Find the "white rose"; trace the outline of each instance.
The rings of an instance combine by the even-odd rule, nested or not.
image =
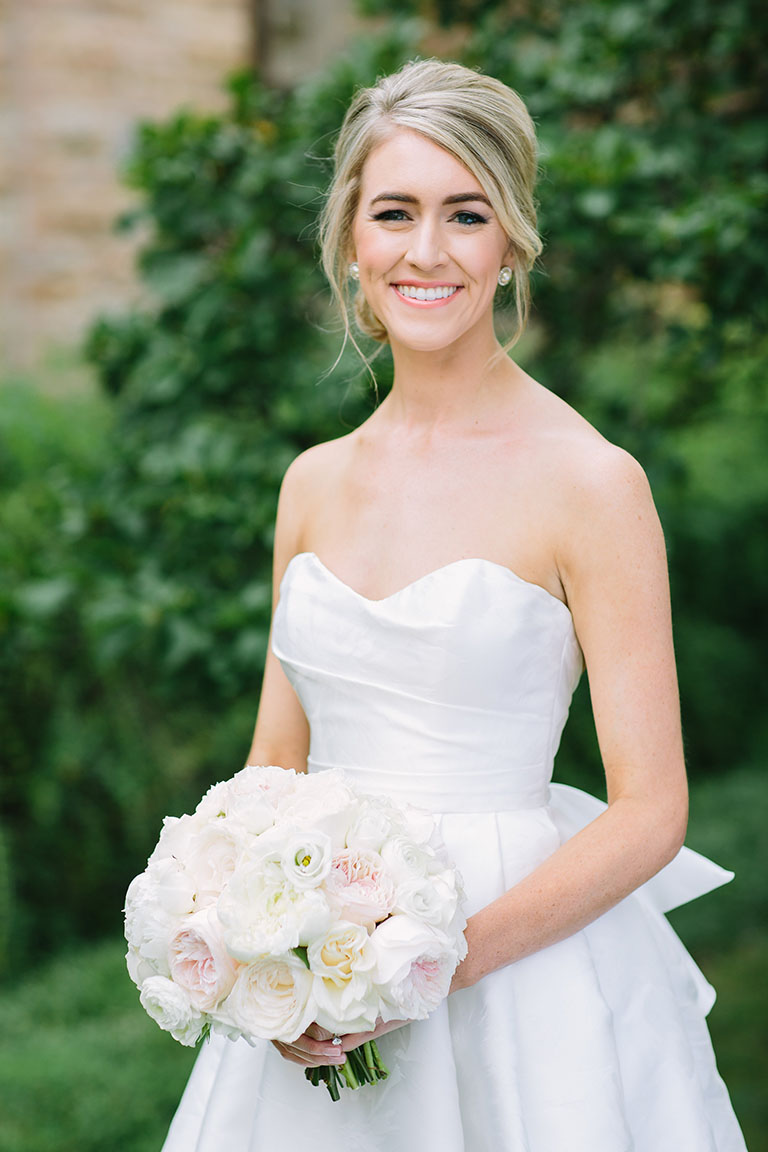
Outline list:
[[[405,825],[405,835],[416,843],[433,846],[442,845],[442,839],[434,815],[427,811],[409,804],[403,804],[401,810],[402,815]]]
[[[383,844],[393,837],[404,833],[406,825],[401,813],[384,797],[366,796],[359,803],[356,814],[349,828],[346,838],[346,846],[350,848],[369,849],[376,852],[381,852]]]
[[[230,992],[235,980],[237,967],[227,952],[221,928],[215,910],[211,908],[187,918],[184,925],[172,936],[169,947],[169,967],[172,980],[186,992],[191,1002],[199,1011],[206,1012],[215,1008]]]
[[[447,996],[453,974],[460,958],[453,943],[443,932],[403,915],[394,915],[376,928],[370,939],[370,946],[375,958],[373,978],[382,998],[382,1020],[404,1019],[408,1020],[423,1019]]]
[[[314,977],[298,957],[290,954],[279,958],[264,957],[242,968],[225,1006],[227,1017],[247,1036],[274,1039],[290,1043],[305,1031],[315,1017],[315,1004],[313,995]]]
[[[415,880],[423,880],[429,875],[442,869],[443,865],[437,859],[434,852],[429,848],[419,844],[404,836],[393,836],[382,846],[381,855],[396,885]]]
[[[162,1029],[169,1032],[177,1041],[186,1046],[194,1046],[200,1038],[205,1022],[203,1015],[195,1009],[186,993],[170,980],[160,976],[153,976],[145,981],[140,992],[140,1000],[143,1007]]]
[[[440,874],[428,876],[424,878],[414,877],[398,885],[393,910],[447,931],[453,923],[457,912],[459,899],[453,874],[448,870]]]
[[[395,887],[380,855],[370,850],[362,849],[345,849],[334,856],[326,885],[326,891],[340,918],[369,926],[386,918],[392,909],[395,898]]]
[[[375,958],[369,947],[369,937],[366,929],[357,924],[343,921],[334,925],[323,938],[319,939],[308,948],[307,954],[310,970],[316,974],[315,997],[317,1004],[317,1023],[335,1032],[342,1029],[346,1032],[368,1031],[375,1026],[379,1007],[379,995],[373,987],[372,974]]]
[[[243,861],[219,899],[217,908],[228,950],[236,959],[247,962],[269,954],[274,955],[288,952],[297,945],[306,945],[325,931],[331,916],[330,906],[323,892],[318,889],[299,890],[289,884],[279,863],[272,860]]]
[[[330,837],[334,852],[344,847],[347,832],[356,815],[359,804],[339,771],[327,770],[302,777],[295,791],[279,798],[277,808],[277,820],[297,828],[308,828],[323,832]]]

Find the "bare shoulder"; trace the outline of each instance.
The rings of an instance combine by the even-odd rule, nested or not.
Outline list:
[[[284,476],[282,487],[291,493],[312,492],[318,484],[323,484],[327,477],[335,475],[343,465],[350,452],[350,442],[354,432],[336,439],[318,444],[302,452],[291,462]]]
[[[296,552],[302,550],[307,526],[315,518],[317,510],[329,501],[347,465],[351,451],[351,440],[354,433],[312,447],[299,454],[291,463],[284,474],[279,497],[275,548],[287,560]]]
[[[535,483],[533,497],[542,521],[547,524],[549,546],[565,596],[570,604],[586,581],[597,590],[618,573],[637,566],[666,571],[664,541],[648,480],[640,463],[624,449],[610,442],[563,400],[545,389],[532,392],[530,431],[532,477]]]
[[[653,503],[649,483],[641,465],[630,453],[609,441],[567,403],[542,387],[537,397],[536,418],[533,424],[533,438],[548,498],[565,514],[571,523],[583,517],[590,519],[653,510]]]

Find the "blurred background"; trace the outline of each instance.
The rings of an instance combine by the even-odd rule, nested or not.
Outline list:
[[[542,147],[540,218],[546,247],[534,280],[534,318],[516,354],[523,366],[639,459],[649,474],[667,535],[692,803],[689,843],[738,873],[732,885],[673,914],[674,924],[720,995],[709,1020],[720,1063],[752,1152],[768,1149],[768,908],[767,528],[768,468],[768,92],[766,60],[768,5],[756,0],[123,0],[0,0],[0,759],[0,1147],[5,1152],[156,1152],[194,1058],[147,1019],[124,969],[121,912],[126,885],[143,868],[165,814],[190,810],[207,786],[243,765],[255,715],[268,626],[271,536],[278,483],[291,457],[317,440],[340,435],[371,411],[374,392],[350,354],[327,376],[342,343],[317,264],[315,226],[334,136],[352,91],[415,55],[455,59],[490,72],[519,90],[537,121]],[[583,682],[558,760],[557,777],[600,794],[602,776]],[[375,363],[382,394],[391,373],[385,353]]]

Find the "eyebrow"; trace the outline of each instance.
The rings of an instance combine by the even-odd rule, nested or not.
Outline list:
[[[481,192],[458,193],[447,197],[443,200],[443,205],[448,205],[475,201],[483,203],[492,208],[490,200]],[[381,201],[392,201],[413,204],[418,203],[418,197],[398,192],[382,192],[374,197],[370,202],[370,207]]]

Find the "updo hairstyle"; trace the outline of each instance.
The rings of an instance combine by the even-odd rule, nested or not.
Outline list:
[[[534,125],[520,97],[502,82],[454,63],[429,60],[410,62],[395,73],[356,93],[345,116],[334,152],[335,170],[319,225],[323,266],[344,321],[346,337],[354,339],[351,332],[349,263],[354,253],[352,229],[358,206],[363,167],[369,155],[396,128],[412,129],[451,154],[473,174],[489,199],[512,248],[517,320],[515,334],[505,347],[510,348],[524,331],[530,299],[529,273],[542,247],[537,231],[533,192],[537,169],[537,149]],[[361,332],[383,344],[388,340],[386,329],[372,311],[360,289],[354,297],[354,315]]]

